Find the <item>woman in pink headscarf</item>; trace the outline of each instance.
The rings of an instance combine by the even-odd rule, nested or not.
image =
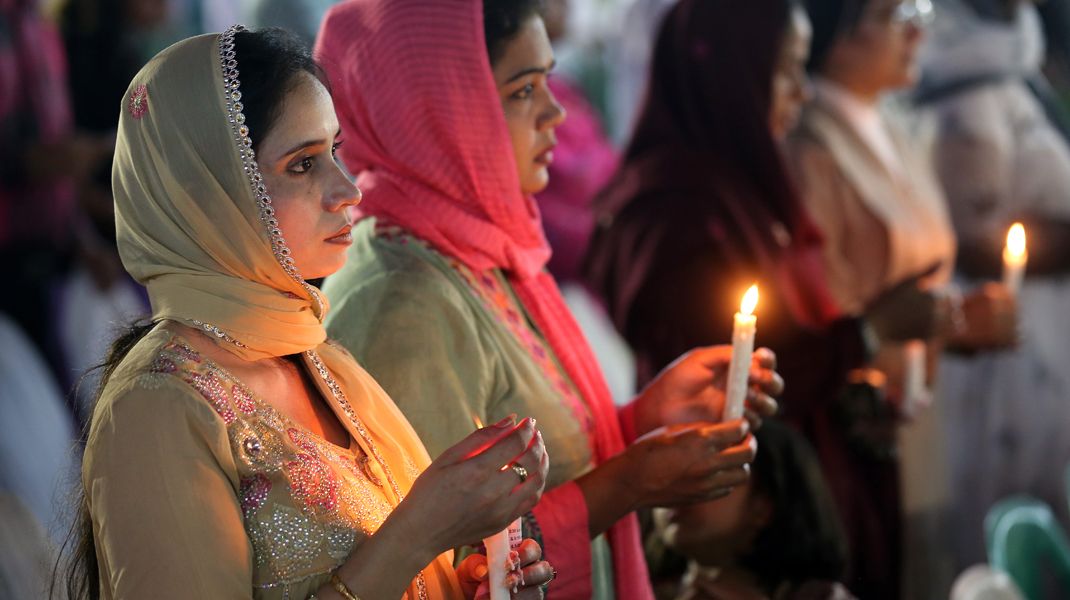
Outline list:
[[[317,42],[317,55],[330,77],[346,142],[339,151],[364,191],[364,218],[356,227],[348,266],[324,284],[335,310],[327,326],[392,395],[433,456],[483,423],[517,412],[537,417],[552,462],[545,495],[526,520],[526,532],[542,542],[545,557],[559,572],[549,591],[552,598],[652,598],[633,511],[640,507],[679,504],[722,496],[744,479],[754,450],[746,421],[719,423],[729,349],[720,346],[691,352],[650,385],[632,404],[617,412],[594,356],[544,267],[550,254],[532,195],[546,186],[556,127],[565,116],[546,84],[555,60],[535,0],[355,0],[334,7],[326,17]],[[771,352],[759,351],[752,374],[751,408],[767,415],[776,408],[769,395],[782,387]]]

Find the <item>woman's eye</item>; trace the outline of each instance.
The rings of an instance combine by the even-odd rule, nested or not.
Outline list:
[[[343,143],[340,141],[338,142],[337,142],[332,145],[331,152],[332,156],[337,157],[337,152],[340,147]]]
[[[534,84],[528,84],[513,94],[512,97],[518,99],[526,99],[530,98],[534,91]]]
[[[302,160],[295,164],[291,171],[298,174],[302,174],[312,169],[313,163],[313,159],[310,157],[306,157],[302,159]]]

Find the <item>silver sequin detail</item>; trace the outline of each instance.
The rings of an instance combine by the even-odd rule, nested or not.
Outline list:
[[[254,437],[244,439],[243,448],[248,456],[254,457],[260,453],[262,449],[262,446],[260,440]]]
[[[368,447],[372,455],[379,464],[387,478],[392,490],[400,503],[404,497],[391,470],[364,425],[351,406],[344,392],[315,350],[307,350],[305,353],[336,400]],[[425,578],[421,571],[417,578],[417,586],[419,595],[422,600],[426,600],[428,596]]]
[[[252,541],[256,550],[257,562],[263,564],[267,559],[277,579],[284,582],[292,582],[303,576],[318,553],[323,540],[318,534],[319,529],[311,519],[295,508],[281,505],[272,505],[271,516],[257,525]]]
[[[195,319],[191,319],[191,322],[196,326],[202,329],[207,333],[234,345],[238,347],[245,348],[246,346],[239,341],[235,339],[221,329],[211,324]]]

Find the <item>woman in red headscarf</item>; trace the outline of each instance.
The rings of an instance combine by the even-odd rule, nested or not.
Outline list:
[[[331,79],[346,141],[339,154],[358,178],[366,217],[356,226],[349,266],[324,284],[335,308],[328,327],[394,397],[433,455],[472,430],[474,421],[493,421],[514,412],[537,417],[551,461],[548,490],[527,521],[528,531],[543,542],[545,556],[559,572],[550,593],[553,598],[651,598],[651,592],[633,512],[636,508],[718,497],[744,478],[753,453],[745,422],[684,424],[660,431],[625,449],[626,444],[666,423],[718,419],[724,393],[712,382],[723,378],[730,351],[723,347],[694,351],[618,414],[593,355],[545,267],[550,253],[532,194],[545,187],[555,139],[553,131],[565,116],[545,83],[555,60],[535,0],[359,0],[337,6],[327,13],[316,50]],[[775,405],[765,394],[781,387],[769,354],[763,352],[751,380],[766,385],[752,394],[752,406],[768,414]]]

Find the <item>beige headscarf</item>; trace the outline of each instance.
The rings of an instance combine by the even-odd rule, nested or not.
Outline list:
[[[239,89],[226,89],[216,34],[187,39],[160,53],[141,70],[130,85],[120,120],[113,172],[118,245],[125,268],[148,289],[155,319],[171,319],[191,325],[210,324],[244,345],[225,345],[247,360],[287,355],[318,347],[327,337],[321,322],[327,310],[325,298],[300,278],[271,213],[270,201],[255,162],[248,130],[244,128]],[[281,260],[275,257],[269,227],[278,232],[274,246]]]
[[[135,76],[126,94],[120,119],[113,174],[118,246],[126,270],[148,289],[155,320],[172,319],[216,334],[223,347],[248,360],[304,353],[306,362],[327,384],[327,400],[347,430],[367,454],[376,458],[392,481],[386,491],[398,503],[430,460],[417,435],[385,392],[347,353],[327,343],[322,322],[328,307],[320,291],[302,280],[291,258],[254,157],[250,132],[243,122],[239,66],[233,52],[233,28],[223,35],[209,34],[183,40],[157,55]],[[432,597],[454,597],[460,594],[447,552],[423,571]]]

